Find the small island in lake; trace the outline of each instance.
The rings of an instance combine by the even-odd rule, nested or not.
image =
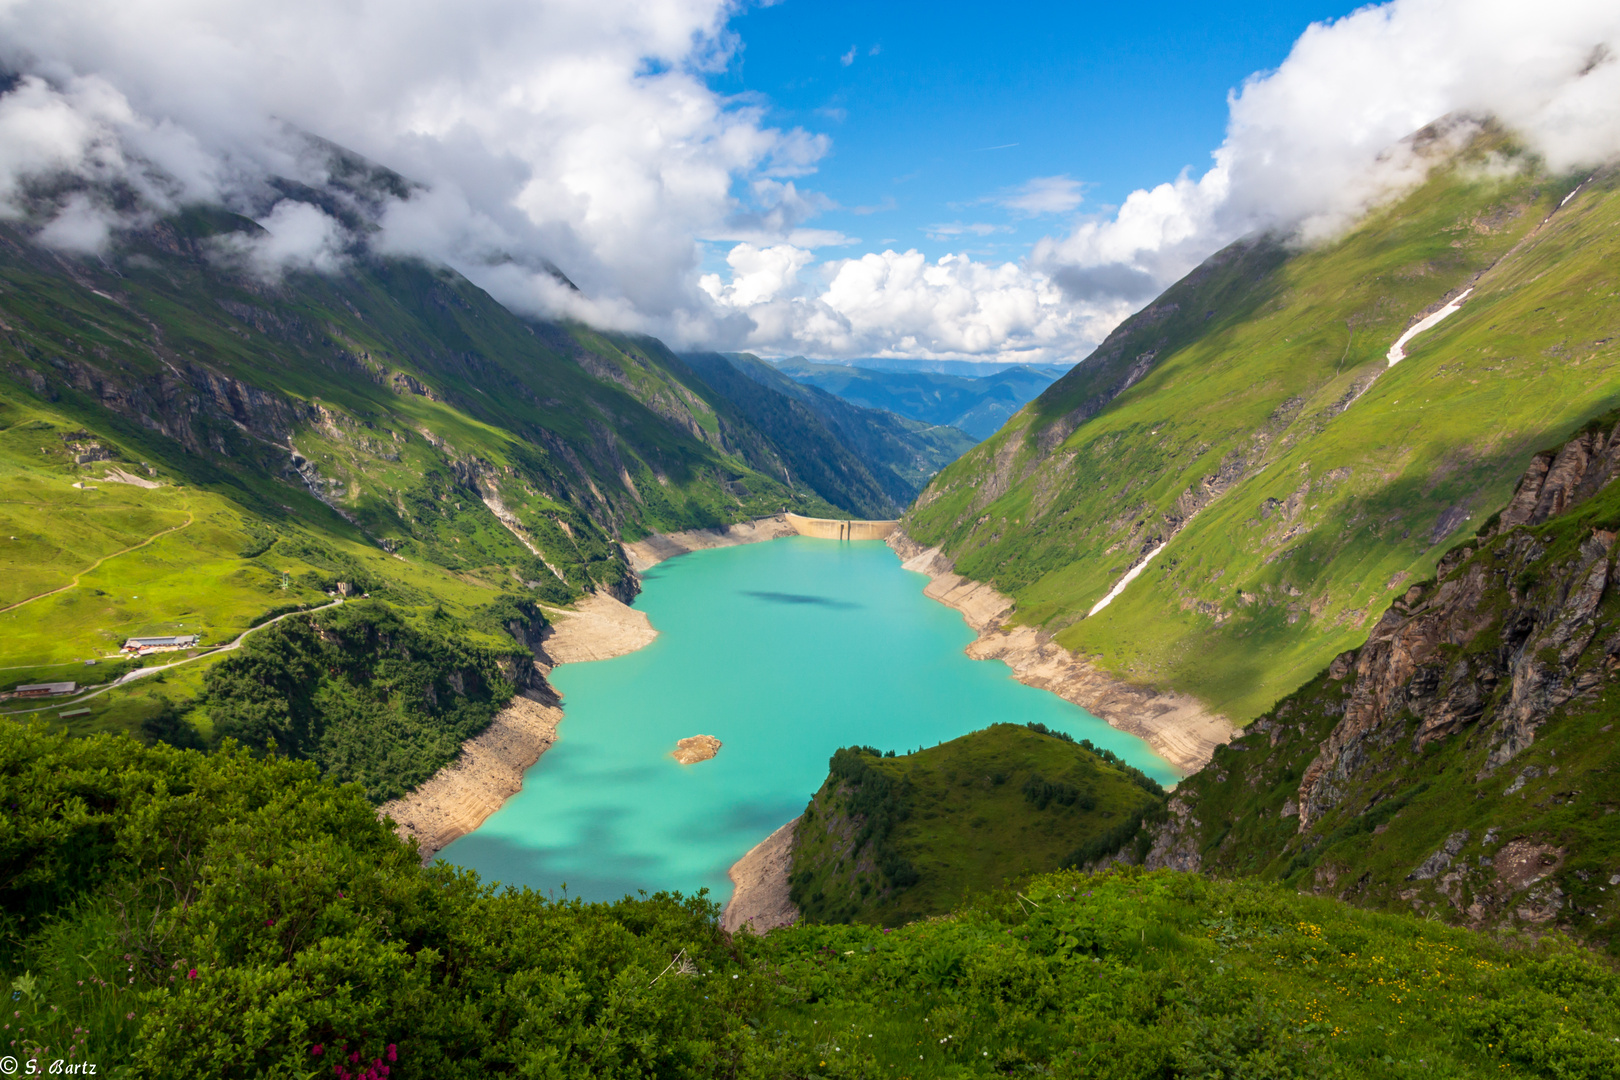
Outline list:
[[[721,740],[709,735],[698,735],[678,740],[676,750],[671,754],[680,764],[687,765],[709,760],[714,757],[722,746]]]

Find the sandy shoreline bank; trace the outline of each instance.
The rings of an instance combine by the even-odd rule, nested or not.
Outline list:
[[[452,841],[476,829],[510,797],[522,789],[525,772],[555,743],[564,712],[555,698],[517,696],[483,732],[463,744],[461,755],[411,792],[378,808],[379,815],[394,818],[396,834],[417,839],[424,866]],[[646,615],[605,594],[593,594],[580,601],[575,610],[545,608],[549,621],[534,663],[543,676],[562,663],[606,659],[639,650],[658,636]]]
[[[975,659],[1001,659],[1021,682],[1057,694],[1121,729],[1139,736],[1176,768],[1196,772],[1236,730],[1192,697],[1134,686],[1110,677],[1031,627],[1002,628],[1015,603],[987,585],[955,575],[950,559],[895,530],[888,540],[907,568],[931,577],[924,594],[959,611],[979,636],[967,651]],[[415,790],[378,808],[379,814],[393,817],[400,836],[417,838],[425,864],[452,841],[474,830],[522,787],[524,774],[556,741],[563,712],[557,700],[535,695],[516,698],[484,731],[464,744],[461,755]],[[549,621],[536,654],[536,666],[543,675],[564,663],[609,659],[643,648],[658,636],[645,614],[605,594],[592,594],[572,609],[545,608]],[[722,919],[729,930],[748,922],[760,931],[791,922],[798,916],[788,897],[793,822],[773,832],[730,869],[735,891]],[[784,515],[719,528],[653,535],[624,547],[633,569],[640,572],[679,554],[802,535]]]
[[[1002,628],[1015,607],[1014,601],[987,585],[955,574],[952,561],[935,548],[926,548],[896,529],[887,543],[903,558],[903,568],[927,574],[931,578],[924,595],[957,609],[979,637],[966,651],[975,659],[998,659],[1006,663],[1020,682],[1048,691],[1082,707],[1117,728],[1142,738],[1178,770],[1191,774],[1207,764],[1216,747],[1229,741],[1237,730],[1226,718],[1210,712],[1196,699],[1188,695],[1155,690],[1122,682],[1058,645],[1050,636],[1032,627]]]
[[[729,933],[748,925],[757,935],[796,922],[801,914],[791,900],[789,880],[799,818],[795,818],[776,830],[734,864],[727,873],[735,888],[721,915],[720,928]]]
[[[622,545],[633,570],[639,573],[667,559],[694,551],[754,543],[800,535],[784,514],[712,529],[693,530],[668,534],[653,534],[639,541]]]

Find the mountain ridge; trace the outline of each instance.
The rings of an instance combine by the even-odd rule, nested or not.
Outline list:
[[[1508,498],[1525,456],[1616,400],[1614,307],[1603,302],[1617,201],[1614,169],[1560,178],[1541,176],[1501,132],[1487,132],[1459,156],[1434,161],[1428,182],[1328,244],[1294,250],[1264,237],[1230,246],[1119,327],[1095,353],[1018,414],[1005,429],[943,471],[902,520],[906,533],[954,559],[957,572],[992,585],[1017,600],[1016,623],[1040,628],[1120,678],[1193,694],[1239,723],[1256,716],[1360,638],[1402,580],[1426,577],[1468,519],[1479,520]],[[1472,285],[1475,290],[1460,311],[1416,339],[1408,357],[1392,368],[1384,355],[1402,330]],[[1097,607],[1133,571],[1140,575],[1104,607]]]

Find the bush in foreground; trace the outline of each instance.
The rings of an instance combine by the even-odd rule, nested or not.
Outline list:
[[[1612,968],[1562,941],[1503,942],[1407,917],[1373,913],[1255,883],[1218,882],[1172,873],[1052,874],[985,895],[949,916],[886,931],[866,926],[802,926],[761,938],[722,935],[709,900],[662,894],[594,905],[484,886],[469,872],[419,865],[414,850],[377,821],[360,788],[322,782],[314,765],[226,750],[210,755],[107,736],[75,741],[9,725],[0,729],[0,964],[12,995],[1,1051],[25,1059],[97,1062],[100,1075],[170,1077],[990,1077],[1444,1077],[1520,1075],[1575,1078],[1620,1076],[1620,979]]]

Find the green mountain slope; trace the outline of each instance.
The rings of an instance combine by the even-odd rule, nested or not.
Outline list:
[[[124,670],[107,660],[131,634],[201,633],[204,646],[223,644],[269,615],[327,601],[340,582],[385,603],[419,629],[499,651],[514,643],[498,613],[523,608],[538,629],[537,603],[565,603],[597,588],[628,598],[636,587],[617,541],[659,530],[705,527],[791,509],[824,517],[842,512],[787,463],[786,455],[737,408],[656,340],[519,319],[452,271],[353,251],[339,274],[294,273],[268,284],[221,253],[259,227],[222,211],[198,209],[133,236],[103,260],[72,259],[35,246],[19,226],[0,227],[0,569],[0,690],[43,677],[101,683]],[[176,671],[165,690],[152,680],[92,699],[73,729],[135,725],[198,693],[207,660]]]
[[[1542,176],[1499,135],[1487,134],[1456,159],[1437,161],[1427,182],[1332,243],[1300,251],[1259,239],[1222,251],[1118,328],[1100,348],[988,440],[942,473],[908,513],[904,527],[920,542],[942,545],[962,574],[992,583],[1018,600],[1018,620],[1038,625],[1123,678],[1188,691],[1239,722],[1248,721],[1322,669],[1333,655],[1360,642],[1380,611],[1411,581],[1428,577],[1446,548],[1507,501],[1527,455],[1620,399],[1620,305],[1616,305],[1620,198],[1613,169],[1588,178]],[[1412,342],[1408,357],[1391,369],[1385,354],[1410,322],[1471,287],[1462,310]],[[1087,617],[1118,582],[1169,541],[1117,600]]]
[[[1367,642],[1290,696],[1179,787],[1150,859],[1155,864],[1225,874],[1256,874],[1377,908],[1424,911],[1468,926],[1556,926],[1620,954],[1620,751],[1611,733],[1620,714],[1620,594],[1612,587],[1614,544],[1620,521],[1620,417],[1613,413],[1556,451],[1537,456],[1506,512],[1487,523],[1482,539],[1457,547],[1440,562],[1437,578],[1408,587],[1376,624]]]
[[[980,378],[932,372],[881,370],[847,365],[818,363],[798,358],[777,362],[777,369],[799,381],[868,408],[881,409],[921,422],[959,428],[977,440],[990,436],[1026,403],[1052,383],[1052,375],[1025,365],[1014,365]]]
[[[817,412],[793,397],[750,378],[719,353],[690,354],[683,358],[706,382],[735,405],[781,451],[786,465],[816,491],[831,493],[834,499],[863,518],[882,519],[896,517],[907,500],[891,473],[880,479],[864,460],[826,426]]]
[[[910,419],[888,411],[857,405],[812,385],[796,381],[750,353],[722,354],[733,367],[756,383],[802,404],[819,417],[822,424],[863,462],[886,493],[903,508],[915,498],[938,471],[975,445],[976,440],[957,428]]]
[[[355,788],[323,783],[307,763],[141,747],[123,738],[62,739],[6,724],[0,727],[0,972],[9,988],[7,1054],[23,1061],[96,1062],[99,1076],[184,1077],[335,1076],[381,1065],[400,1080],[536,1075],[582,1080],[613,1076],[782,1078],[1071,1076],[1115,1080],[1173,1077],[1535,1077],[1606,1080],[1620,1070],[1620,979],[1610,965],[1555,938],[1513,944],[1413,917],[1378,914],[1266,884],[1212,881],[1178,872],[1047,875],[990,891],[970,906],[889,932],[869,925],[791,927],[762,938],[721,934],[713,902],[664,894],[598,905],[487,886],[443,863],[425,868]]]
[[[859,922],[891,926],[947,912],[969,895],[985,892],[1012,878],[1089,862],[1136,836],[1145,816],[1162,809],[1164,793],[1153,781],[1105,752],[1042,728],[997,724],[937,746],[898,756],[860,747],[839,749],[831,759],[828,779],[810,802],[796,829],[791,884],[793,901],[811,922]]]

